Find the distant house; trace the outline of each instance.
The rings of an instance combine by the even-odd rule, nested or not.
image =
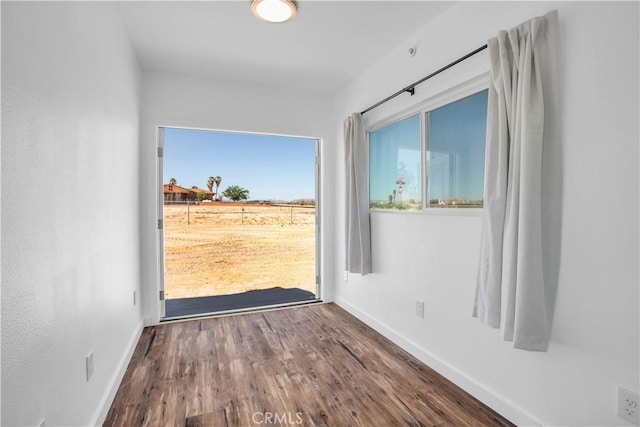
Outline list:
[[[188,189],[175,184],[164,184],[164,188],[163,190],[164,194],[163,198],[165,202],[170,201],[198,201],[198,193],[204,193],[204,199],[210,200],[212,196],[212,192],[207,191],[199,188],[194,188]]]
[[[200,187],[193,187],[192,186],[191,191],[193,191],[197,194],[199,193],[203,193],[204,195],[202,198],[202,200],[211,200],[213,195],[213,193],[207,190],[199,188]]]

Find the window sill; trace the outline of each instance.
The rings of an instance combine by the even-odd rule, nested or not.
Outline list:
[[[483,217],[484,209],[482,208],[426,208],[421,210],[400,210],[370,209],[370,213],[377,214],[399,214],[404,215],[406,214],[419,215],[450,216]]]

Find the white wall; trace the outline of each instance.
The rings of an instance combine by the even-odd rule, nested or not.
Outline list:
[[[156,127],[161,126],[186,127],[219,130],[254,132],[321,138],[321,157],[325,158],[330,153],[333,142],[332,101],[330,96],[290,91],[285,88],[246,85],[183,77],[176,75],[146,72],[143,76],[142,143],[140,155],[141,188],[145,189],[141,196],[142,282],[145,289],[144,306],[145,322],[150,325],[159,321],[158,302],[158,285],[159,281],[157,244],[158,234],[156,228],[158,196],[156,192],[160,185],[157,181],[156,142]],[[322,214],[323,230],[321,238],[323,248],[321,272],[325,284],[331,281],[333,243],[327,239],[333,236],[333,217]],[[334,211],[332,200],[334,181],[333,174],[322,172],[321,213]],[[330,298],[332,290],[330,284],[323,288],[323,297]]]
[[[560,277],[550,348],[546,354],[516,350],[499,338],[499,333],[471,317],[482,218],[478,216],[373,213],[371,219],[374,273],[363,277],[351,275],[349,282],[343,282],[344,224],[338,219],[335,230],[335,300],[516,423],[560,426],[629,425],[615,414],[616,385],[638,391],[639,361],[638,178],[638,3],[595,2],[591,3],[495,3],[465,2],[453,6],[335,95],[335,126],[352,111],[359,111],[484,43],[497,32],[557,8],[560,13],[563,67],[563,187]],[[369,124],[489,69],[485,52],[418,87],[415,97],[404,96],[364,116]],[[335,151],[337,188],[335,217],[343,217],[343,150]],[[424,320],[415,316],[415,300],[426,300]],[[412,59],[406,49],[416,43],[419,53]],[[341,128],[335,129],[336,138],[341,137]]]
[[[139,69],[113,4],[73,2],[2,2],[2,282],[2,425],[38,425],[44,417],[47,425],[88,425],[99,421],[119,381],[118,376],[143,325],[140,304],[133,306],[133,291],[140,293],[138,179]],[[93,350],[95,371],[90,381],[85,380],[85,356]]]

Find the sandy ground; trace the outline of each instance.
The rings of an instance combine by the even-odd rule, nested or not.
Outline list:
[[[215,203],[203,203],[199,205],[191,205],[187,214],[187,205],[172,205],[164,207],[165,263],[165,294],[167,299],[202,296],[223,295],[278,286],[286,288],[296,287],[315,292],[315,257],[314,208],[294,208],[284,207],[244,205],[244,216],[241,212],[242,206]]]

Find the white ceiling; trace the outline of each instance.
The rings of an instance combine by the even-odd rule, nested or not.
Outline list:
[[[248,0],[237,1],[119,2],[121,13],[142,67],[146,70],[162,71],[226,81],[284,87],[333,94],[391,50],[399,45],[432,19],[450,6],[453,2],[413,1],[298,1],[298,14],[294,21],[284,24],[271,24],[258,21],[251,13]]]

